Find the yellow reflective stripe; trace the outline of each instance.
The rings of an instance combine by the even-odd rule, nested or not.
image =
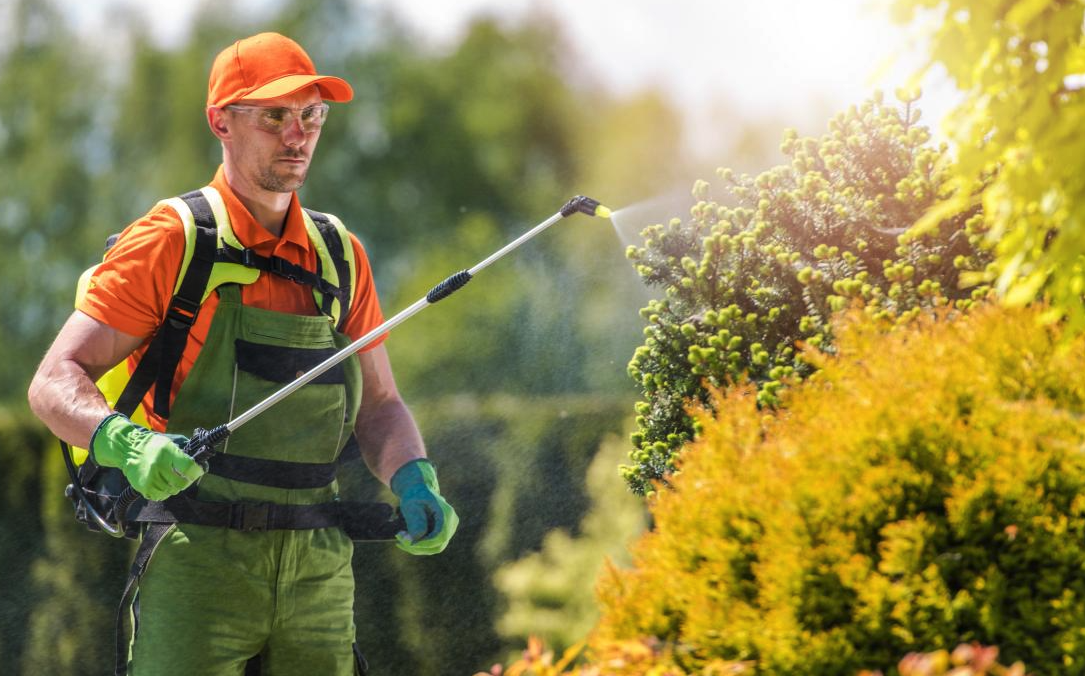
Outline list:
[[[303,210],[302,214],[308,238],[315,248],[321,261],[322,277],[329,283],[335,286],[340,286],[340,282],[334,261],[321,234],[308,213]],[[356,279],[353,249],[349,240],[349,235],[341,221],[336,217],[330,214],[325,214],[334,226],[338,235],[341,239],[344,255],[348,263],[348,269],[352,280]],[[332,300],[332,316],[333,324],[337,325],[342,317],[343,310],[341,302],[337,299]],[[314,288],[314,300],[320,308],[322,300],[321,294]]]
[[[353,296],[356,291],[357,273],[355,256],[353,247],[349,232],[341,221],[335,215],[329,214],[325,214],[335,226],[342,243],[342,249],[348,265],[348,269],[350,276],[352,297],[349,301],[353,302]]]
[[[215,188],[210,185],[200,189],[210,206],[218,229],[219,245],[224,243],[239,249],[244,247],[237,238],[232,229],[227,208],[221,195]]]
[[[212,267],[211,273],[202,297],[201,302],[207,298],[217,287],[227,283],[252,284],[258,279],[261,271],[234,263],[216,262]],[[218,236],[218,247],[225,243],[237,249],[245,248],[233,232],[227,208],[220,193],[213,186],[206,186],[200,190],[208,202],[215,220]]]
[[[182,281],[186,273],[194,252],[196,236],[196,228],[194,216],[186,203],[179,196],[160,201],[158,205],[165,205],[171,207],[179,216],[183,224],[185,239],[185,249],[180,270],[175,283],[174,294],[178,293]]]
[[[92,277],[98,266],[97,264],[83,271],[77,282],[75,300],[75,304],[77,307],[79,303],[84,297],[89,287],[90,278]]]

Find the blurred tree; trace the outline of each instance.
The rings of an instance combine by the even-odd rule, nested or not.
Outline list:
[[[85,676],[100,674],[113,658],[112,625],[131,549],[127,544],[88,531],[73,519],[70,503],[63,497],[63,487],[69,482],[54,438],[23,408],[0,407],[0,505],[0,653],[6,674],[29,676],[46,673]]]
[[[4,293],[0,295],[0,331],[9,355],[33,355],[30,359],[10,358],[0,360],[0,384],[5,392],[23,394],[29,370],[48,344],[61,320],[71,312],[74,282],[80,270],[102,247],[87,236],[86,222],[98,188],[94,173],[103,166],[104,111],[100,104],[103,81],[89,53],[80,45],[52,5],[32,0],[17,0],[11,9],[10,41],[0,52],[0,152],[5,180],[0,182],[0,270],[4,270]]]
[[[430,54],[420,50],[407,36],[393,29],[380,47],[344,61],[344,74],[355,86],[356,98],[344,112],[346,125],[331,127],[320,152],[341,147],[345,152],[318,166],[306,193],[316,205],[351,216],[350,224],[366,237],[379,276],[394,282],[412,271],[411,243],[448,237],[460,216],[481,212],[490,214],[507,237],[537,215],[549,215],[561,204],[573,172],[568,139],[572,131],[573,96],[557,74],[553,27],[536,25],[504,30],[491,20],[480,20],[471,25],[461,43],[448,54]]]
[[[494,583],[507,599],[508,607],[498,621],[498,630],[504,636],[525,644],[529,637],[537,636],[562,652],[578,641],[595,625],[598,615],[593,592],[596,579],[605,562],[624,567],[630,563],[626,548],[630,539],[645,529],[646,521],[642,503],[614,479],[613,468],[626,453],[626,445],[620,437],[612,436],[605,439],[588,470],[587,491],[592,504],[579,527],[580,537],[575,537],[562,528],[547,533],[541,550],[498,568]]]
[[[965,98],[944,120],[944,130],[956,146],[951,179],[941,200],[915,228],[918,234],[947,216],[982,204],[988,233],[987,242],[997,254],[996,265],[973,279],[994,282],[1008,304],[1020,305],[1041,297],[1050,298],[1052,305],[1048,320],[1066,316],[1077,331],[1085,330],[1085,262],[1080,244],[1085,234],[1085,138],[1080,131],[1085,119],[1085,40],[1081,34],[1085,8],[1081,2],[1018,0],[994,3],[977,0],[891,0],[892,14],[899,23],[912,23],[916,33],[926,40],[931,60],[928,67],[942,66]]]

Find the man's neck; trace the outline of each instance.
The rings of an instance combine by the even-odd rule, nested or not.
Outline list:
[[[271,192],[263,189],[245,180],[230,168],[228,162],[224,167],[225,178],[231,189],[259,225],[278,238],[284,229],[287,214],[292,197],[292,193]]]

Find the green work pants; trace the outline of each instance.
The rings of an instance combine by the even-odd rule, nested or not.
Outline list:
[[[162,541],[143,579],[133,608],[135,632],[130,669],[132,676],[241,676],[249,658],[259,654],[264,676],[352,676],[354,672],[353,574],[350,565],[352,544],[339,529],[251,532],[182,524],[175,527]],[[153,612],[140,612],[145,600],[154,602]]]

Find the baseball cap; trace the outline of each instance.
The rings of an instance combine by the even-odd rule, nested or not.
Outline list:
[[[322,99],[338,102],[347,102],[353,98],[353,90],[345,80],[337,77],[317,74],[313,62],[298,43],[280,34],[268,32],[242,39],[220,52],[213,62],[209,79],[207,106],[220,107],[245,99],[261,100],[287,95],[314,84],[318,86]]]

